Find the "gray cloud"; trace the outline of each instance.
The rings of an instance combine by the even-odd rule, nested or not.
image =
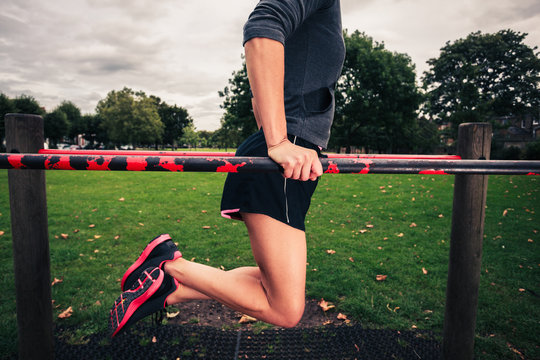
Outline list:
[[[186,107],[194,119],[198,129],[214,129],[218,127],[222,111],[219,107],[222,101],[217,92],[225,87],[233,71],[240,68],[242,48],[242,25],[258,0],[233,0],[216,2],[192,0],[174,1],[135,0],[127,3],[123,0],[57,0],[50,2],[34,0],[3,0],[0,9],[0,91],[12,96],[23,94],[32,95],[49,110],[66,100],[72,100],[85,112],[93,112],[98,101],[110,91],[128,87],[158,96],[166,102]],[[389,50],[408,53],[421,71],[425,70],[425,60],[436,55],[445,42],[457,39],[477,30],[492,32],[506,27],[529,33],[528,44],[538,45],[540,37],[538,28],[540,8],[537,0],[487,2],[479,0],[458,0],[454,2],[426,0],[342,0],[344,26],[351,30],[364,31],[378,41],[383,42]]]

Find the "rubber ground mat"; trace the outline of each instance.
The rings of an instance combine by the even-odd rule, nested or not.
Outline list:
[[[96,334],[80,339],[73,337],[73,329],[65,328],[57,328],[55,336],[55,359],[178,359],[182,360],[193,359],[319,359],[439,359],[441,346],[440,342],[433,333],[421,331],[370,330],[357,325],[351,326],[266,330],[258,332],[241,330],[221,330],[217,328],[192,325],[167,325],[159,326],[143,324],[138,324],[111,340],[106,333]]]

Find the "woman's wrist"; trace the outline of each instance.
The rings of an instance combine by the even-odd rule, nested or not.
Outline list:
[[[278,142],[274,144],[267,144],[267,150],[270,151],[278,147],[283,144],[283,143],[288,142],[288,138],[286,135],[283,139]]]

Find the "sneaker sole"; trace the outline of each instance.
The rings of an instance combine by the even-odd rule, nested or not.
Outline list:
[[[151,241],[145,248],[139,257],[126,271],[122,279],[121,283],[121,287],[122,291],[125,291],[125,282],[130,275],[134,271],[142,265],[146,260],[149,255],[154,249],[156,247],[165,241],[172,240],[169,234],[162,234]]]
[[[116,301],[111,311],[110,322],[113,331],[111,337],[114,337],[117,333],[123,329],[126,324],[131,318],[135,311],[151,297],[152,297],[162,284],[164,277],[164,273],[160,268],[156,268],[149,272],[145,270],[139,280],[139,285],[137,288],[125,291],[120,296]],[[154,278],[156,272],[158,272],[157,278]]]

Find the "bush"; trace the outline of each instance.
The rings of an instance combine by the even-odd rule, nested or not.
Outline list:
[[[519,147],[513,146],[511,146],[507,148],[503,148],[501,158],[504,160],[519,160],[521,156],[522,151]]]
[[[540,140],[537,140],[537,141],[529,143],[526,147],[524,154],[524,158],[527,160],[540,160]]]

